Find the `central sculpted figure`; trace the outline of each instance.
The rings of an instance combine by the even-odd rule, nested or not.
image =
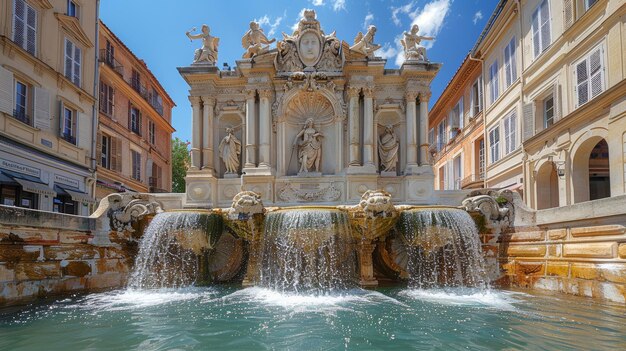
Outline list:
[[[313,32],[305,32],[301,37],[299,43],[299,50],[303,63],[307,66],[312,66],[316,63],[320,53],[321,45],[319,37]]]
[[[399,142],[392,125],[386,126],[384,134],[380,136],[379,145],[379,155],[381,167],[381,170],[385,172],[390,172],[395,171],[398,159]]]
[[[314,166],[315,172],[319,172],[319,168],[321,159],[321,139],[324,135],[315,129],[313,118],[308,118],[303,128],[297,135],[294,141],[294,148],[298,146],[298,159],[300,163],[300,168],[299,172],[309,172]]]
[[[226,128],[227,135],[222,139],[218,147],[220,155],[226,167],[226,173],[238,174],[238,171],[240,162],[239,158],[241,151],[241,143],[236,137],[232,128]]]
[[[195,51],[194,59],[193,63],[207,62],[214,65],[217,60],[217,52],[218,50],[219,38],[210,35],[210,30],[209,25],[203,24],[201,28],[201,33],[197,34],[191,34],[190,31],[186,32],[187,37],[191,40],[198,39],[202,39],[203,46]],[[195,32],[195,27],[191,30]]]

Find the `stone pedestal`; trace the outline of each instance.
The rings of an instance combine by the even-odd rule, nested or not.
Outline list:
[[[434,191],[433,187],[434,181],[434,174],[431,166],[420,166],[415,168],[413,173],[404,177],[404,190],[407,202],[414,204],[432,204]]]
[[[323,173],[319,172],[300,172],[296,175],[299,177],[308,178],[321,177]]]
[[[397,172],[395,171],[381,171],[380,176],[383,177],[395,177],[397,176]]]
[[[214,198],[217,190],[217,178],[213,177],[212,172],[205,171],[189,170],[185,178],[186,186],[185,207],[202,208],[211,208],[215,206]]]

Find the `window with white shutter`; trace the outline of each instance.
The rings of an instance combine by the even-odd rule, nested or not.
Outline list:
[[[574,65],[575,97],[576,107],[583,105],[603,92],[605,88],[604,68],[604,51],[602,45],[594,49],[585,57],[580,61]]]
[[[517,73],[515,51],[515,37],[513,37],[509,43],[505,48],[504,53],[504,60],[505,82],[507,88],[517,79]]]
[[[81,83],[81,64],[82,60],[81,55],[82,53],[80,48],[69,39],[65,38],[65,42],[64,67],[65,71],[64,72],[65,77],[72,81],[76,85],[80,87]]]
[[[36,44],[37,22],[37,11],[32,7],[27,4],[25,0],[14,0],[13,31],[13,41],[25,50],[34,56],[36,55]]]
[[[132,158],[132,178],[136,180],[141,181],[141,153],[138,152],[134,150],[131,150]]]
[[[500,133],[499,126],[495,127],[489,131],[489,136],[490,158],[490,163],[494,163],[498,161],[500,158],[500,143],[499,145],[500,137]]]
[[[490,67],[489,71],[490,79],[489,85],[490,91],[490,100],[492,104],[496,101],[499,96],[499,91],[498,68],[498,64],[497,59]]]
[[[517,125],[516,115],[516,111],[514,109],[503,121],[504,127],[505,155],[509,154],[515,150],[517,145],[516,143]]]
[[[482,110],[482,80],[480,76],[474,83],[470,91],[470,118],[472,118],[479,114]]]
[[[438,124],[437,131],[437,139],[438,137],[437,144],[437,151],[440,151],[445,145],[447,141],[446,134],[446,123],[445,119]]]
[[[532,37],[534,57],[537,58],[551,43],[551,22],[549,4],[547,0],[543,0],[537,7],[533,13],[531,18],[532,26]]]

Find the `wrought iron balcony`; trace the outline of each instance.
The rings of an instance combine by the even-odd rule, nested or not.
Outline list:
[[[76,145],[76,137],[68,133],[62,133],[60,136],[62,139],[74,145]]]
[[[120,75],[123,76],[124,72],[124,68],[122,64],[114,58],[113,54],[105,49],[101,49],[100,51],[99,62],[101,62],[105,64],[111,68]]]
[[[23,109],[14,109],[13,112],[13,117],[21,122],[30,126],[32,126],[32,122],[31,117],[27,115],[25,110]]]
[[[163,105],[159,102],[156,94],[152,94],[146,86],[141,84],[140,78],[133,77],[126,82],[145,100],[162,116],[163,114]]]

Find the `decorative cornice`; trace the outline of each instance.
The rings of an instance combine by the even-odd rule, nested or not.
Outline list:
[[[53,5],[47,0],[30,0],[39,7],[43,9],[52,9],[53,7]]]
[[[86,48],[90,48],[94,46],[90,39],[81,26],[78,18],[58,13],[55,13],[55,16],[59,21],[64,28],[77,40]]]

